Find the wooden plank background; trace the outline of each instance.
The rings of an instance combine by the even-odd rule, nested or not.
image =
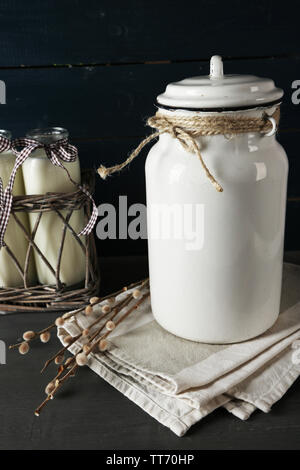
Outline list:
[[[96,167],[100,162],[111,164],[121,161],[150,130],[145,127],[147,117],[155,111],[155,99],[168,83],[188,76],[208,73],[210,55],[217,53],[223,55],[226,73],[247,73],[270,77],[285,91],[279,139],[287,151],[290,164],[286,234],[286,249],[295,250],[300,248],[300,232],[298,220],[300,213],[300,168],[298,148],[300,141],[299,105],[292,103],[292,82],[300,80],[299,27],[299,9],[296,2],[278,2],[267,0],[254,1],[229,0],[225,3],[211,0],[186,1],[174,0],[84,0],[26,0],[0,0],[0,79],[6,83],[7,104],[0,106],[0,127],[12,129],[14,136],[21,136],[29,128],[54,125],[65,127],[69,130],[72,140],[79,148],[82,167]],[[104,182],[98,179],[96,201],[117,204],[119,195],[128,195],[128,203],[145,202],[144,165],[145,153],[121,175]],[[146,242],[139,240],[108,240],[97,243],[101,255],[110,255],[146,253]]]

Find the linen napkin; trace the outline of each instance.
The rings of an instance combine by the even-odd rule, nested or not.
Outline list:
[[[240,343],[225,345],[213,345],[194,342],[178,338],[161,328],[153,318],[150,299],[134,311],[108,337],[110,346],[106,352],[91,354],[88,365],[91,369],[152,416],[179,436],[184,435],[191,426],[222,405],[231,413],[244,421],[257,409],[268,413],[273,404],[281,398],[300,374],[300,350],[295,349],[300,345],[300,267],[290,264],[284,264],[281,312],[279,318],[273,327],[257,338]],[[58,329],[58,336],[63,343],[65,335],[77,336],[82,329],[88,327],[100,313],[100,308],[95,308],[94,313],[88,317],[83,314],[76,315]],[[80,339],[69,348],[73,355],[77,353],[83,344]],[[118,298],[128,294],[122,293]]]

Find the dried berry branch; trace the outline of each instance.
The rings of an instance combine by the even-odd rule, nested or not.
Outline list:
[[[117,325],[127,318],[129,314],[140,306],[148,297],[151,294],[148,292],[143,295],[140,290],[136,290],[127,297],[116,304],[112,310],[112,314],[107,322],[99,327],[89,339],[88,343],[83,345],[79,351],[73,358],[69,358],[63,366],[59,370],[57,376],[50,382],[46,388],[47,397],[35,411],[36,416],[39,416],[41,411],[48,402],[53,399],[56,394],[66,380],[74,375],[78,367],[86,365],[88,361],[88,355],[96,349],[99,351],[104,352],[107,348],[106,338]],[[134,305],[122,315],[114,324],[113,329],[109,324],[115,317],[121,311],[133,300],[136,300],[137,297],[138,299]],[[101,315],[101,317],[91,324],[90,328],[98,323],[103,319],[105,315]],[[148,287],[148,280],[144,280],[141,285],[141,288]],[[99,339],[99,335],[106,326],[107,331]],[[62,372],[67,368],[71,368],[62,378],[61,376]],[[76,341],[84,334],[82,333],[76,337]]]
[[[54,355],[49,359],[46,362],[43,367],[41,371],[42,374],[50,364],[52,362],[60,356],[74,343],[80,338],[83,336],[87,336],[84,333],[85,329],[80,334],[74,337],[68,336],[66,337],[67,343],[67,345],[62,348]],[[109,311],[105,311],[102,315],[93,322],[89,327],[90,328],[94,326],[100,322],[108,314],[110,310]],[[115,305],[113,310],[119,311],[122,306],[123,309],[124,300],[128,299],[124,299],[119,302]],[[57,325],[60,326],[62,325]]]
[[[128,297],[121,301],[119,306],[118,307],[113,309],[113,313],[107,322],[96,330],[96,331],[89,339],[88,343],[84,344],[80,351],[77,354],[73,359],[78,361],[77,364],[81,366],[86,364],[87,360],[87,357],[85,361],[85,359],[82,353],[86,356],[90,353],[92,349],[93,341],[95,341],[101,332],[106,326],[107,329],[107,324],[112,321],[119,312],[124,308],[132,301],[132,297],[128,295]],[[108,331],[111,331],[115,328],[110,328],[112,329]]]
[[[86,344],[84,344],[77,354],[77,355],[72,358],[69,358],[69,362],[66,365],[70,366],[83,351],[85,348],[85,354],[88,355],[91,351],[92,348],[90,346],[100,333],[105,327],[108,329],[108,334],[114,329],[110,325],[108,328],[108,324],[112,322],[113,318],[126,306],[131,302],[133,297],[129,296],[116,304],[112,310],[113,314],[110,317],[106,324],[102,325],[96,331],[90,338],[89,336],[89,342]],[[67,346],[63,350],[67,349],[70,345],[77,341],[81,337],[86,335],[82,334],[87,330],[83,330],[81,334],[75,337],[75,341],[73,341]],[[104,318],[107,312],[89,326],[91,328],[100,322]],[[142,282],[141,287],[145,287],[147,280]],[[76,365],[85,365],[86,362],[84,360],[84,364],[80,361],[78,361],[82,363]],[[59,351],[52,359],[58,356],[60,353]],[[132,308],[129,313],[127,312],[126,316],[133,310]],[[98,341],[95,343],[98,344]]]
[[[45,343],[49,341],[50,337],[50,330],[56,327],[63,326],[66,321],[80,313],[83,313],[88,316],[93,312],[96,305],[103,303],[101,310],[102,314],[91,323],[88,328],[84,329],[76,336],[67,335],[64,339],[64,345],[59,351],[46,361],[41,371],[42,372],[52,363],[59,365],[56,375],[47,385],[45,391],[47,396],[45,399],[35,411],[36,416],[40,415],[41,411],[49,401],[53,399],[62,386],[69,378],[74,376],[78,368],[87,364],[89,354],[96,352],[103,352],[108,348],[107,338],[111,332],[148,298],[150,294],[149,289],[149,278],[133,283],[109,295],[102,297],[92,297],[88,305],[83,306],[82,308],[65,313],[62,317],[58,317],[51,325],[37,332],[33,331],[28,331],[23,334],[24,341],[10,346],[10,350],[18,347],[21,354],[26,354],[29,349],[29,342],[39,337],[41,341]],[[65,353],[73,344],[82,339],[88,340],[80,348],[74,356],[65,359]],[[116,302],[116,297],[120,294],[125,293],[131,289],[135,289],[120,300]],[[148,289],[144,294],[143,289]],[[130,306],[131,301],[135,304]],[[125,308],[128,309],[122,314]],[[96,330],[92,332],[95,326]]]
[[[75,374],[75,370],[79,367],[76,363],[60,380],[58,377],[55,381],[55,385],[53,391],[49,394],[48,394],[46,398],[39,406],[35,411],[34,414],[39,417],[41,411],[48,402],[54,398],[54,395],[62,385],[66,379],[70,377],[70,376]]]
[[[62,348],[54,355],[49,359],[46,361],[41,371],[42,374],[47,368],[50,364],[51,362],[55,361],[56,358],[60,356],[74,343],[81,337],[81,334],[78,335],[72,338],[72,339],[67,345]]]
[[[64,381],[70,376],[74,374],[78,366],[78,364],[72,367],[75,362],[77,356],[75,356],[72,358],[67,359],[64,365],[60,367],[58,373],[47,386],[45,390],[48,396],[42,403],[35,411],[35,415],[38,417],[42,409],[47,403],[49,400],[53,399],[55,394],[59,389]],[[72,340],[68,345],[63,348],[50,359],[45,363],[44,367],[41,372],[43,372],[53,360],[60,355],[74,343],[83,335],[83,331],[81,334],[76,336]],[[131,300],[130,296],[129,296],[116,304],[114,308],[115,313],[113,314],[115,315]],[[70,372],[65,375],[62,379],[58,380],[61,375],[66,368],[71,368]],[[98,319],[90,325],[90,328],[95,325],[104,318],[105,314]],[[90,339],[91,342],[99,333],[103,327],[102,325]],[[77,355],[84,349],[82,347]]]
[[[39,331],[35,331],[31,330],[24,332],[23,337],[23,341],[10,345],[9,349],[19,348],[19,352],[22,354],[26,354],[29,350],[29,343],[33,340],[39,338],[43,343],[47,343],[50,339],[50,330],[58,326],[62,326],[65,321],[78,314],[84,311],[86,311],[87,314],[92,312],[92,307],[104,301],[112,298],[128,290],[133,288],[148,280],[146,279],[144,280],[135,282],[118,290],[115,292],[102,297],[91,297],[89,306],[84,306],[78,309],[68,312],[61,317],[59,317],[51,324],[45,328]]]
[[[127,312],[114,323],[114,327],[113,329],[118,326],[121,322],[125,320],[130,313],[136,309],[149,297],[150,293],[148,292],[141,297],[134,306],[130,308]],[[108,329],[108,331],[101,336],[98,341],[94,344],[92,349],[91,352],[93,352],[95,347],[98,345],[98,348],[100,352],[104,352],[107,348],[108,344],[107,345],[106,338],[108,337],[112,330]]]

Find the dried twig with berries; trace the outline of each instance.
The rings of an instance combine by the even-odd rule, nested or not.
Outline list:
[[[59,317],[50,325],[40,331],[28,330],[23,335],[23,341],[12,345],[8,348],[13,349],[17,348],[20,354],[27,354],[30,349],[30,343],[38,338],[43,343],[48,343],[51,337],[51,330],[57,327],[63,327],[66,321],[76,318],[79,313],[83,313],[87,316],[91,315],[98,304],[101,307],[100,314],[89,326],[88,328],[84,329],[76,336],[67,335],[64,339],[63,347],[46,361],[41,371],[42,374],[52,362],[59,367],[55,376],[48,384],[45,389],[46,398],[35,411],[35,415],[39,416],[41,411],[48,402],[53,399],[58,391],[67,380],[75,375],[78,368],[87,364],[90,354],[95,353],[104,353],[107,349],[109,344],[107,339],[111,332],[122,322],[148,298],[150,294],[149,287],[149,278],[133,283],[113,293],[103,297],[91,297],[89,304],[81,308],[65,313],[63,316]],[[72,357],[65,358],[65,354],[71,346],[80,339],[84,339],[85,342],[78,352]],[[124,294],[121,299],[117,299],[120,294]]]

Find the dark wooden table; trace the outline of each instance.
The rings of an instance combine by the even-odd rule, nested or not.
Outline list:
[[[44,398],[44,387],[52,375],[50,371],[41,377],[39,373],[42,363],[56,350],[59,343],[55,337],[48,345],[36,343],[28,355],[22,357],[15,351],[7,352],[7,365],[0,365],[0,449],[101,449],[112,450],[145,449],[175,450],[180,449],[300,449],[300,381],[296,382],[284,397],[273,408],[269,415],[258,411],[246,422],[241,421],[222,409],[216,411],[191,428],[185,437],[179,438],[152,418],[87,368],[81,368],[79,377],[68,383],[55,400],[46,407],[39,418],[34,416],[33,410]],[[103,280],[102,293],[111,291],[131,281],[141,279],[147,272],[147,262],[145,258],[103,259],[101,263]],[[56,314],[12,314],[0,317],[0,338],[10,345],[25,330],[30,328],[39,329],[49,324]],[[288,260],[299,260],[299,254],[288,254]]]

